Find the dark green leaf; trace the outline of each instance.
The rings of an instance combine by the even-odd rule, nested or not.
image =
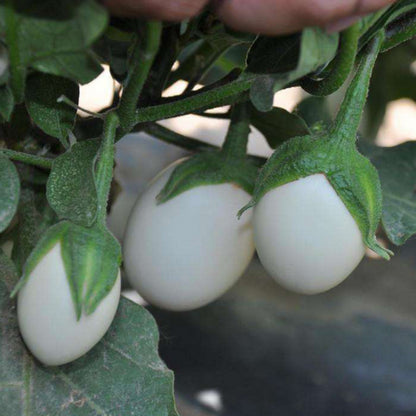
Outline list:
[[[58,102],[58,98],[64,95],[75,103],[78,103],[79,89],[77,84],[67,79],[48,74],[36,73],[29,77],[27,81],[26,96],[26,105],[29,113],[33,121],[46,133],[57,138],[67,147],[68,132],[72,130],[74,123],[76,114],[76,110],[63,102]]]
[[[127,70],[129,59],[131,52],[131,46],[135,36],[128,32],[124,32],[112,26],[108,26],[105,36],[102,36],[94,45],[94,52],[98,54],[110,67],[111,73],[119,82],[123,82],[123,81],[127,74]]]
[[[7,84],[5,85],[0,86],[0,117],[7,121],[10,121],[14,106],[14,99],[13,94],[9,86]]]
[[[69,52],[65,54],[42,59],[42,61],[36,62],[33,65],[38,71],[48,73],[53,75],[65,77],[81,84],[85,84],[90,82],[96,78],[103,70],[100,64],[92,54],[88,52],[83,53],[81,52]]]
[[[244,158],[235,158],[228,156],[223,152],[218,151],[216,152],[208,152],[197,154],[179,164],[173,171],[169,179],[157,197],[158,203],[163,203],[188,190],[200,186],[214,184],[233,183],[239,186],[250,194],[252,193],[258,170],[250,161]]]
[[[140,416],[178,416],[175,406],[173,394],[173,374],[158,356],[158,332],[156,323],[148,311],[122,297],[117,314],[106,336],[86,355],[73,363],[59,367],[45,367],[35,360],[27,351],[19,334],[14,301],[10,299],[8,287],[0,277],[0,323],[2,330],[0,341],[0,377],[2,384],[0,391],[1,412],[9,416],[38,416],[53,415],[88,416],[119,416],[123,415]],[[2,266],[0,257],[0,270],[6,270]]]
[[[405,14],[392,22],[387,26],[386,31],[386,38],[383,44],[383,51],[388,50],[412,38],[416,35],[416,11],[414,10]]]
[[[272,106],[274,93],[296,80],[316,70],[333,59],[336,53],[338,45],[338,34],[329,34],[319,28],[307,28],[299,35],[286,36],[282,38],[270,38],[260,37],[254,44],[248,56],[248,72],[267,75],[259,76],[252,86],[250,93],[250,97],[255,107],[261,111],[269,111]],[[274,41],[276,45],[272,46]]]
[[[275,148],[285,141],[293,137],[305,135],[309,133],[309,129],[303,120],[298,116],[287,111],[282,108],[274,107],[270,112],[261,112],[252,107],[251,116],[250,120],[252,125],[258,129],[265,137],[271,148]]]
[[[209,35],[205,37],[198,47],[181,62],[179,67],[176,71],[172,72],[167,84],[171,85],[175,82],[181,79],[187,80],[193,85],[200,81],[203,77],[221,56],[232,47],[243,43],[247,42],[247,38],[245,39],[235,32],[227,31],[223,25],[218,25]]]
[[[45,206],[41,210],[37,205],[36,196],[32,190],[26,189],[22,189],[18,211],[18,221],[12,254],[13,261],[14,261],[19,272],[20,273],[24,263],[32,251],[45,229],[45,225],[49,220],[49,215],[43,215],[45,212]]]
[[[247,70],[250,72],[260,74],[268,74],[285,73],[294,70],[296,67],[298,62],[302,36],[299,32],[298,34],[276,37],[271,37],[261,36],[255,41],[250,50],[247,59]]]
[[[327,101],[325,97],[320,97],[312,96],[306,98],[299,103],[294,110],[293,113],[301,117],[310,128],[317,123],[321,122],[325,125],[329,125],[332,121]]]
[[[19,200],[20,190],[20,180],[16,169],[13,163],[3,156],[0,156],[0,232],[4,231],[10,223],[16,212]]]
[[[97,194],[94,176],[95,161],[100,144],[99,140],[90,140],[79,142],[74,145],[66,152],[55,159],[52,168],[47,185],[47,198],[50,205],[55,211],[60,219],[68,219],[75,223],[80,225],[89,226],[94,222],[97,212]]]
[[[404,244],[406,240],[416,233],[416,142],[409,142],[390,148],[382,148],[374,146],[367,146],[363,149],[377,168],[380,176],[383,194],[383,209],[382,220],[384,228],[389,238],[394,244],[399,245]]]
[[[26,68],[31,67],[43,72],[69,78],[77,82],[83,83],[91,81],[100,73],[101,69],[94,57],[90,54],[89,49],[105,30],[108,18],[105,9],[92,0],[38,0],[34,2],[30,0],[23,0],[8,3],[3,0],[0,3],[0,33],[5,32],[9,47],[9,52],[13,90],[21,97],[23,92]]]
[[[360,39],[359,46],[360,49],[366,45],[375,35],[379,30],[389,25],[392,21],[396,19],[401,15],[410,11],[416,8],[416,4],[414,0],[399,0],[383,11],[378,13],[374,14],[375,19],[371,19],[371,15],[370,18],[371,23],[369,26],[365,25],[365,30]]]

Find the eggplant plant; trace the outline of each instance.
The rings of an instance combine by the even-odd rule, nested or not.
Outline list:
[[[338,34],[315,27],[305,28],[302,32],[278,37],[256,36],[229,29],[208,10],[193,18],[179,23],[112,17],[100,3],[93,0],[56,1],[0,0],[0,318],[2,333],[0,340],[0,408],[9,416],[58,414],[63,409],[73,415],[178,415],[174,399],[173,374],[158,356],[158,329],[149,311],[121,296],[121,274],[150,304],[172,311],[191,310],[208,304],[227,292],[242,275],[257,251],[261,263],[273,278],[288,289],[305,294],[321,293],[341,283],[361,261],[367,248],[388,261],[394,249],[416,233],[415,196],[416,149],[411,142],[389,149],[377,147],[373,140],[389,101],[404,95],[414,99],[410,64],[416,56],[412,39],[416,32],[416,3],[403,0],[363,18]],[[191,154],[160,173],[138,199],[128,221],[123,248],[107,227],[106,218],[111,207],[116,143],[129,133],[146,132],[155,138],[187,150]],[[177,133],[158,122],[189,114],[230,120],[222,147]],[[107,66],[116,83],[110,105],[96,113],[79,107],[79,88],[97,78]],[[295,85],[310,94],[291,112],[272,105],[275,93]],[[251,126],[260,131],[274,152],[268,160],[246,153]],[[178,80],[187,82],[187,87],[180,95],[168,96],[163,93]],[[339,109],[332,109],[327,95],[345,93]],[[365,110],[371,119],[365,131],[359,128]],[[408,60],[388,59],[398,53],[407,54]],[[62,407],[64,398],[80,395]],[[378,62],[389,63],[390,72],[379,66]],[[208,111],[227,106],[227,112]],[[402,79],[393,79],[397,67]]]

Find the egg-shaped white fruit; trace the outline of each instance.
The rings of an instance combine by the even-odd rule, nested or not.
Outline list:
[[[58,242],[40,261],[29,276],[28,280],[18,293],[17,306],[18,321],[21,333],[25,343],[29,349],[38,360],[47,365],[61,365],[72,361],[80,357],[90,350],[105,334],[113,320],[119,303],[121,283],[120,274],[110,292],[99,304],[95,311],[89,315],[82,314],[78,322],[61,253],[61,246]]]
[[[323,174],[315,174],[273,189],[263,196],[255,208],[253,221],[255,244],[262,264],[272,277],[283,286],[290,290],[305,294],[315,294],[331,289],[345,279],[356,267],[364,256],[365,248],[361,233],[356,222],[332,186]]]
[[[206,305],[226,292],[240,277],[248,265],[254,253],[254,245],[250,214],[241,220],[237,219],[238,210],[250,200],[250,195],[239,187],[230,183],[195,187],[180,194],[164,203],[157,205],[156,197],[169,179],[175,164],[157,177],[139,199],[133,209],[129,219],[124,240],[124,263],[127,276],[132,286],[149,302],[161,308],[178,311],[189,310]]]

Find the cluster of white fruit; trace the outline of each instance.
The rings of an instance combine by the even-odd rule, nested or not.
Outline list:
[[[238,220],[236,212],[251,199],[248,193],[231,183],[195,187],[162,204],[157,204],[156,197],[169,179],[176,164],[161,173],[141,196],[132,210],[124,241],[124,266],[131,285],[149,302],[162,308],[177,311],[189,310],[208,304],[226,292],[241,276],[249,264],[256,248],[264,268],[282,285],[297,292],[311,294],[328,290],[347,277],[364,256],[364,246],[361,234],[355,221],[324,175],[319,174],[300,179],[276,188],[267,193],[254,208]],[[18,319],[21,332],[26,343],[34,355],[46,365],[61,365],[82,356],[99,341],[108,329],[115,315],[120,295],[120,276],[113,288],[92,314],[83,316],[77,321],[60,248],[58,242],[38,263],[27,282],[18,293]]]
[[[300,179],[276,188],[266,194],[252,211],[247,212],[239,221],[236,215],[239,209],[250,200],[250,195],[233,184],[208,185],[191,189],[160,205],[156,204],[156,197],[167,181],[173,168],[168,168],[150,186],[137,202],[130,217],[124,243],[124,263],[130,284],[149,302],[160,307],[172,310],[188,310],[205,305],[222,295],[238,280],[250,262],[256,247],[261,261],[271,276],[284,286],[294,291],[307,294],[318,293],[330,289],[347,277],[362,259],[365,249],[360,231],[355,221],[324,175],[319,174]]]

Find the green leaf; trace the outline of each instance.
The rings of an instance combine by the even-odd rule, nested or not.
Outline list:
[[[322,123],[325,125],[330,125],[332,122],[332,118],[329,109],[327,99],[324,97],[311,96],[304,99],[297,105],[293,111],[293,114],[295,114],[302,118],[308,127],[312,128],[317,123]]]
[[[384,28],[392,22],[403,14],[408,12],[416,8],[416,4],[414,0],[400,0],[395,2],[391,6],[387,8],[381,13],[375,13],[375,21],[370,17],[371,24],[368,26],[364,24],[365,30],[360,39],[359,45],[359,49],[362,49],[376,34],[380,29]]]
[[[23,97],[24,83],[27,68],[31,67],[43,72],[59,76],[67,77],[76,82],[83,83],[89,82],[101,72],[101,68],[89,50],[93,43],[101,36],[107,25],[108,17],[105,9],[92,0],[38,0],[34,2],[30,0],[21,0],[17,2],[7,2],[3,0],[0,3],[0,33],[6,33],[6,38],[9,48],[9,52],[13,90],[19,101]]]
[[[20,281],[13,291],[14,296],[30,277],[31,273],[44,256],[57,244],[61,243],[61,252],[76,314],[79,320],[83,311],[88,315],[94,312],[99,303],[104,299],[111,290],[117,278],[121,261],[121,250],[120,245],[113,235],[105,228],[101,226],[85,227],[79,226],[68,221],[62,221],[49,228],[41,237],[25,263]]]
[[[411,39],[416,35],[416,12],[414,10],[407,13],[390,23],[386,28],[386,38],[383,44],[383,51],[386,51],[397,46],[398,45]]]
[[[252,125],[258,129],[265,137],[271,148],[275,148],[285,141],[293,137],[298,136],[309,134],[309,129],[303,120],[298,116],[287,111],[282,108],[274,107],[271,111],[265,112],[261,112],[252,107],[250,120]]]
[[[173,391],[174,376],[158,355],[158,332],[156,323],[148,311],[122,297],[117,314],[106,336],[87,354],[71,364],[58,367],[45,367],[35,360],[25,347],[19,334],[14,302],[10,299],[8,286],[2,278],[5,273],[10,274],[2,264],[0,254],[0,321],[2,332],[0,339],[0,379],[2,383],[0,394],[1,412],[10,416],[38,416],[53,415],[94,416],[98,415],[113,416],[127,415],[134,416],[178,416],[175,406]]]
[[[47,74],[37,73],[29,77],[27,81],[26,96],[26,105],[29,113],[33,121],[46,133],[59,139],[64,146],[67,147],[67,142],[68,132],[72,130],[76,115],[76,109],[73,108],[62,102],[58,102],[58,98],[64,95],[77,104],[79,96],[79,88],[77,84],[67,79]]]
[[[329,34],[318,28],[308,28],[303,30],[302,34],[274,38],[260,37],[254,44],[248,55],[248,66],[246,76],[250,73],[261,74],[254,82],[250,91],[250,98],[255,107],[261,111],[269,111],[272,107],[274,93],[296,80],[316,70],[333,59],[337,51],[339,34]]]
[[[250,194],[252,193],[258,170],[250,161],[244,158],[233,158],[220,151],[214,151],[197,154],[179,164],[173,171],[169,179],[157,197],[158,203],[163,203],[188,190],[199,186],[228,183],[234,183]]]
[[[5,85],[0,86],[0,117],[4,119],[6,121],[10,121],[14,106],[14,99],[13,94],[9,86],[7,84]]]
[[[205,36],[203,40],[193,51],[180,61],[180,66],[176,71],[172,72],[168,81],[167,85],[171,85],[177,81],[183,79],[188,81],[193,85],[200,81],[208,72],[219,58],[222,56],[231,48],[248,42],[249,37],[242,37],[241,34],[228,30],[224,25],[220,24],[214,28],[210,34]]]
[[[32,251],[44,231],[48,227],[54,222],[54,218],[49,208],[43,195],[38,196],[31,189],[22,189],[18,210],[18,224],[16,228],[16,235],[14,239],[14,244],[12,254],[12,258],[20,274],[26,260]]]
[[[290,72],[296,68],[299,57],[302,36],[301,32],[296,34],[276,37],[271,37],[261,36],[255,41],[250,50],[247,59],[247,68],[248,72],[259,74],[273,74]]]
[[[94,172],[95,163],[100,144],[100,140],[88,140],[75,144],[66,152],[54,160],[47,185],[47,198],[50,205],[54,210],[60,219],[68,219],[77,224],[87,226],[92,225],[97,215],[97,207],[98,203]]]
[[[19,201],[20,189],[20,180],[16,169],[13,163],[3,156],[0,156],[0,229],[0,233],[6,229],[15,215]]]
[[[416,185],[416,142],[408,142],[401,145],[390,148],[382,148],[374,146],[367,146],[362,149],[370,158],[378,170],[381,181],[383,197],[383,205],[382,222],[388,237],[394,244],[401,245],[405,243],[407,239],[416,234],[416,195],[415,191]]]
[[[67,78],[81,84],[85,84],[90,82],[96,78],[103,70],[102,66],[100,64],[96,59],[93,54],[87,51],[88,52],[68,52],[62,55],[46,57],[40,61],[33,64],[33,67],[39,71]]]

